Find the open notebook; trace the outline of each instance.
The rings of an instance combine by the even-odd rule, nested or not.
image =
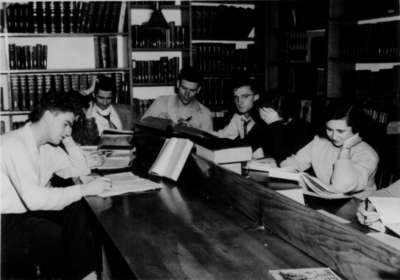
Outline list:
[[[140,193],[160,189],[162,185],[149,180],[135,175],[130,172],[119,173],[103,176],[110,179],[112,183],[112,188],[109,190],[99,195],[99,196],[103,197],[107,197],[112,196],[133,192],[134,193]],[[97,178],[93,176],[81,176],[81,180],[83,183],[87,183]]]

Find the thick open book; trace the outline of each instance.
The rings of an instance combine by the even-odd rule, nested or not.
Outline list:
[[[108,129],[103,131],[98,145],[100,148],[107,149],[129,149],[132,147],[133,131],[129,130],[122,130]]]
[[[203,130],[183,125],[178,124],[174,124],[171,120],[161,118],[153,117],[146,117],[145,119],[139,120],[134,121],[136,128],[143,128],[150,129],[163,132],[171,135],[172,136],[176,136],[181,137],[188,138],[192,140],[207,140],[205,141],[213,140],[213,141],[221,139]]]
[[[151,167],[149,171],[150,174],[171,179],[175,181],[177,180],[190,153],[193,147],[193,142],[187,139],[173,137],[173,138],[166,139],[155,161]]]
[[[381,222],[385,227],[399,236],[400,236],[400,198],[390,197],[376,197],[372,196],[367,199],[372,203],[380,217]]]
[[[301,173],[300,175],[303,180],[305,187],[303,191],[304,194],[321,198],[328,199],[346,199],[351,198],[351,196],[346,194],[341,193],[337,193],[330,190],[330,187],[321,181],[317,178],[306,173]]]
[[[334,273],[331,269],[327,267],[326,268],[309,268],[291,269],[271,270],[269,271],[272,276],[274,280],[309,280],[341,280],[341,278]]]
[[[99,196],[104,197],[119,195],[132,192],[136,193],[140,193],[159,189],[162,188],[160,184],[141,177],[135,175],[130,172],[122,172],[124,173],[119,173],[103,176],[110,179],[112,183],[111,189],[99,195]],[[83,183],[87,183],[91,181],[97,177],[89,176],[81,176],[81,180]]]

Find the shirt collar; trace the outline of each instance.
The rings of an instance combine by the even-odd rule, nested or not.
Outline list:
[[[34,154],[38,154],[39,152],[39,150],[34,139],[35,139],[33,134],[32,127],[31,128],[32,123],[30,122],[28,122],[23,128],[23,130],[24,140],[27,146],[26,146],[31,153]]]

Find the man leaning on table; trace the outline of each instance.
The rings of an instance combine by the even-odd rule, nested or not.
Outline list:
[[[41,277],[58,277],[72,279],[80,279],[84,278],[95,279],[96,257],[93,239],[87,219],[82,197],[89,195],[97,195],[110,188],[110,181],[100,178],[86,184],[79,184],[66,187],[53,187],[50,182],[51,177],[55,174],[63,178],[69,178],[87,174],[91,171],[88,160],[73,140],[71,136],[71,129],[75,116],[74,112],[75,108],[70,95],[63,93],[48,93],[44,97],[39,106],[32,111],[29,122],[23,127],[3,135],[0,140],[1,220],[1,233],[2,277],[30,278],[39,272]]]
[[[212,131],[213,127],[212,116],[210,110],[198,101],[196,97],[199,93],[201,89],[202,76],[194,67],[188,66],[190,67],[185,67],[181,70],[177,84],[176,95],[164,96],[158,97],[152,104],[143,116],[142,119],[152,116],[170,120],[176,124],[181,124],[207,131]]]

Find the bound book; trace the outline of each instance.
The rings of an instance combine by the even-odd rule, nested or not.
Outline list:
[[[193,142],[187,139],[173,137],[173,138],[166,139],[155,161],[151,167],[149,173],[156,176],[168,178],[175,181],[177,180],[190,153],[193,147]]]
[[[132,147],[133,131],[129,130],[125,130],[107,129],[102,132],[98,146],[102,149],[129,149]]]
[[[196,154],[200,156],[217,164],[230,163],[247,161],[251,160],[252,156],[252,150],[250,146],[227,146],[211,143],[200,145],[196,143]]]
[[[81,146],[82,150],[87,154],[97,154],[105,157],[104,162],[101,166],[95,168],[99,170],[104,170],[121,169],[129,167],[131,162],[132,156],[132,151],[128,149],[109,149],[99,148],[96,146]]]
[[[317,178],[306,173],[301,173],[300,175],[303,180],[305,187],[303,191],[304,194],[321,198],[328,199],[348,199],[352,197],[349,194],[339,193],[334,192],[330,189],[329,185],[327,185],[321,181]]]
[[[334,273],[330,268],[326,267],[321,267],[317,268],[309,268],[291,269],[269,270],[270,273],[275,280],[293,280],[297,279],[306,280],[341,280],[341,278]]]

